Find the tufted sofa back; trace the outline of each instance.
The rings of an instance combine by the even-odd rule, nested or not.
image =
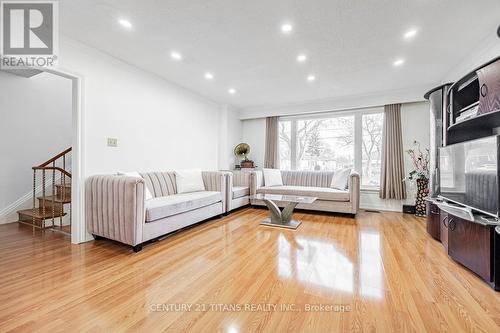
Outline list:
[[[171,171],[165,172],[153,172],[141,173],[141,176],[144,178],[146,187],[151,191],[153,197],[160,197],[172,195],[177,193],[175,176],[175,172]]]
[[[330,186],[334,172],[332,171],[286,171],[282,170],[281,172],[283,184],[289,186],[297,186],[320,187],[330,187]]]

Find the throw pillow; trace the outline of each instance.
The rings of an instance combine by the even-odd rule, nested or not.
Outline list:
[[[132,172],[118,172],[118,175],[133,177],[140,178],[142,179],[143,178],[138,172],[134,171]],[[148,200],[153,198],[153,196],[151,192],[145,184],[145,200]]]
[[[264,179],[264,183],[266,187],[275,186],[282,186],[283,184],[281,173],[282,172],[278,169],[268,169],[264,168],[263,171]]]
[[[197,169],[195,170],[185,170],[175,171],[177,192],[178,194],[183,193],[195,192],[200,191],[204,191],[205,188],[202,176],[202,171]]]
[[[350,168],[345,168],[347,169],[342,169],[335,171],[332,179],[330,187],[333,188],[341,190],[346,190],[348,186],[348,181],[351,170]]]

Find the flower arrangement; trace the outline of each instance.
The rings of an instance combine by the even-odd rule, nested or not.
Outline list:
[[[413,149],[406,150],[406,152],[410,157],[412,161],[414,168],[405,179],[413,182],[417,180],[429,180],[429,149],[426,148],[424,152],[422,152],[419,141],[413,141]]]

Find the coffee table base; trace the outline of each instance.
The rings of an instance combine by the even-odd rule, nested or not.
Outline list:
[[[297,229],[301,222],[292,219],[293,210],[297,206],[298,202],[289,202],[283,210],[281,210],[276,203],[271,200],[263,199],[264,202],[268,208],[270,213],[270,217],[261,222],[261,226],[262,225],[285,228],[292,229]]]
[[[301,223],[301,221],[295,220],[291,220],[288,222],[281,223],[279,222],[274,222],[270,219],[272,218],[268,218],[259,223],[262,225],[274,227],[278,227],[290,229],[297,229],[298,227]]]

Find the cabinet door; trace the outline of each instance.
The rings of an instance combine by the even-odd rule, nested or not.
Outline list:
[[[448,140],[448,132],[447,130],[449,126],[453,124],[453,118],[451,114],[451,106],[452,94],[450,90],[446,95],[446,106],[444,111],[443,109],[443,116],[442,139],[442,145],[446,147]]]
[[[439,215],[440,227],[440,239],[443,246],[446,252],[448,252],[448,218],[449,218],[447,213],[441,210]]]
[[[448,225],[448,243],[448,253],[452,258],[477,274],[486,281],[492,281],[492,271],[491,256],[492,252],[491,233],[491,228],[456,217],[449,214]]]
[[[492,112],[500,111],[500,60],[499,60],[477,71],[479,82],[480,95],[479,98],[479,106],[478,113],[481,114]]]
[[[440,240],[440,217],[439,208],[435,205],[429,201],[427,201],[427,223],[426,225],[427,231],[431,236],[432,237],[438,240]]]

